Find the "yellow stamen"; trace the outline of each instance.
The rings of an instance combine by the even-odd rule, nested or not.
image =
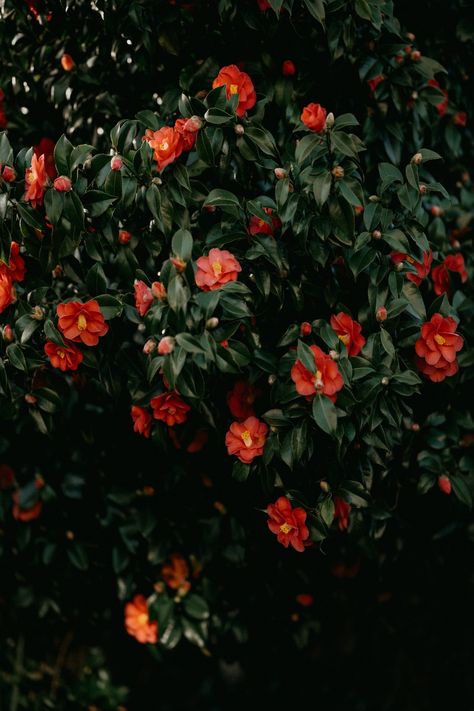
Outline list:
[[[280,531],[285,534],[288,534],[294,527],[286,522],[280,526]]]
[[[446,343],[446,339],[442,336],[440,334],[436,334],[434,337],[434,339],[438,345],[443,345]]]
[[[77,327],[79,331],[81,331],[86,330],[87,326],[87,322],[86,317],[82,314],[80,314],[77,320]]]
[[[35,177],[31,171],[29,174],[28,172],[26,179],[29,184],[31,184],[34,182],[35,178]]]
[[[350,339],[350,335],[348,334],[340,334],[342,335],[338,335],[338,337],[342,342],[343,344],[347,346],[349,343]]]
[[[218,277],[221,275],[222,271],[222,265],[220,262],[216,261],[211,264],[215,276]]]
[[[137,621],[140,626],[144,626],[144,625],[148,624],[149,618],[147,613],[142,613],[137,616]]]
[[[234,84],[231,84],[229,88],[229,90],[231,95],[239,93],[238,92],[238,85]]]
[[[65,353],[64,350],[60,349],[58,349],[57,352],[57,356],[62,359],[66,358],[65,357]]]
[[[247,430],[241,434],[241,438],[247,448],[251,447],[253,443],[253,441],[250,432]]]
[[[159,147],[161,151],[164,151],[168,150],[169,147],[169,143],[165,140],[159,144]]]
[[[261,228],[265,223],[265,221],[264,220],[260,218],[258,222],[258,224]]]
[[[414,264],[415,260],[411,257],[407,255],[406,258],[406,262],[407,260],[410,264]]]

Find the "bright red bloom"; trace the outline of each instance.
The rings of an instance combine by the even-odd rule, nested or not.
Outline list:
[[[338,521],[338,526],[340,531],[344,531],[348,529],[350,518],[351,505],[338,496],[334,496],[334,520]]]
[[[119,230],[118,239],[119,243],[123,245],[124,245],[128,244],[131,240],[132,239],[132,235],[129,231],[125,230]]]
[[[274,232],[281,227],[281,220],[275,215],[273,215],[273,208],[264,207],[263,211],[272,219],[270,224],[263,219],[253,215],[251,216],[248,230],[251,235],[261,234],[274,235]]]
[[[225,438],[225,442],[229,455],[236,455],[240,461],[246,464],[251,463],[256,456],[262,456],[268,430],[268,426],[252,415],[242,422],[233,422]]]
[[[332,315],[330,321],[331,326],[339,338],[346,347],[350,357],[358,355],[366,343],[366,340],[361,332],[362,328],[360,324],[352,319],[347,313],[340,312],[336,315]]]
[[[299,507],[293,508],[287,497],[280,496],[274,504],[269,504],[267,508],[267,513],[269,517],[267,524],[271,532],[277,535],[277,539],[286,549],[290,544],[297,552],[303,552],[305,549],[305,543],[309,538],[309,530],[306,524],[307,513],[303,508]]]
[[[299,394],[305,396],[310,396],[317,393],[327,395],[334,403],[337,397],[336,393],[342,389],[344,384],[343,378],[339,371],[337,364],[330,356],[326,354],[317,346],[309,346],[315,358],[315,372],[310,372],[303,364],[300,360],[296,361],[291,370],[291,377]]]
[[[70,71],[75,68],[75,63],[73,59],[69,54],[66,53],[62,55],[61,60],[61,65],[64,70],[69,72]]]
[[[51,341],[47,341],[44,347],[44,350],[50,361],[52,366],[59,369],[64,372],[70,370],[75,371],[83,360],[83,354],[78,348],[71,344],[62,346],[57,345]]]
[[[302,337],[309,336],[312,332],[312,325],[308,322],[302,322],[300,325],[300,334]]]
[[[466,112],[462,111],[459,111],[454,114],[453,119],[453,124],[464,128],[467,124],[468,116]]]
[[[441,492],[447,495],[451,494],[452,486],[450,478],[446,475],[442,475],[438,477],[438,485]]]
[[[385,80],[385,76],[380,74],[381,75],[378,75],[372,79],[367,81],[367,83],[372,94],[376,91],[375,90],[380,83]]]
[[[172,553],[168,562],[163,565],[161,571],[161,576],[170,589],[179,591],[181,595],[187,592],[190,588],[191,584],[187,579],[189,576],[189,568],[188,564],[182,555],[178,553]]]
[[[449,95],[447,91],[443,89],[442,90],[438,81],[434,79],[430,79],[428,82],[428,85],[437,88],[441,90],[445,98],[437,104],[436,107],[438,114],[442,117],[444,116],[448,107],[449,101]]]
[[[14,170],[11,166],[5,165],[2,172],[2,177],[4,181],[10,183],[15,181],[16,179],[16,174]]]
[[[155,419],[163,421],[170,427],[176,424],[181,424],[186,421],[188,412],[191,408],[187,403],[182,400],[178,393],[173,391],[161,394],[152,398],[150,403],[153,410],[153,415]]]
[[[232,415],[239,420],[243,420],[255,414],[253,406],[256,398],[258,396],[259,392],[252,384],[244,380],[239,380],[234,385],[231,391],[227,395],[227,404]]]
[[[449,272],[458,273],[463,284],[468,280],[468,274],[465,267],[465,263],[463,255],[459,253],[455,254],[449,255],[444,259],[443,263],[432,269],[432,276],[434,291],[437,295],[450,292],[450,283]]]
[[[20,492],[17,490],[12,493],[13,506],[12,509],[12,515],[15,520],[25,522],[29,522],[39,517],[41,513],[43,504],[42,500],[40,499],[29,508],[21,508],[19,503],[20,497]]]
[[[16,296],[15,291],[11,277],[10,273],[5,269],[0,269],[0,314],[12,303],[16,300]]]
[[[13,469],[9,465],[5,464],[0,464],[0,490],[6,490],[10,489],[14,486],[15,482],[15,474]]]
[[[158,637],[158,627],[157,622],[150,622],[147,601],[143,595],[136,595],[133,600],[125,605],[125,627],[128,634],[136,638],[137,641],[143,644],[156,644]]]
[[[24,260],[20,255],[20,245],[12,240],[10,247],[10,256],[8,265],[1,263],[0,270],[7,272],[11,280],[15,282],[20,282],[24,280],[26,269]]]
[[[89,346],[97,346],[100,337],[105,336],[109,329],[105,321],[99,305],[96,300],[91,300],[85,303],[78,301],[74,301],[58,304],[57,309],[57,314],[59,318],[58,327],[66,339],[76,342],[81,342]]]
[[[440,313],[435,313],[429,322],[425,322],[421,328],[421,334],[415,345],[415,349],[417,356],[417,368],[433,382],[440,382],[446,378],[455,374],[458,370],[458,365],[455,354],[463,348],[463,338],[456,332],[457,322],[451,317],[443,317]]]
[[[197,134],[195,130],[192,131],[187,127],[193,125],[190,124],[188,119],[182,118],[178,118],[175,123],[174,128],[181,137],[181,142],[182,150],[187,151],[191,151],[195,145]]]
[[[151,306],[153,301],[153,296],[151,288],[147,286],[144,282],[140,280],[136,280],[134,284],[135,298],[135,305],[139,314],[143,317],[147,312]]]
[[[34,148],[34,153],[38,158],[43,154],[45,158],[45,169],[49,178],[54,179],[57,175],[54,158],[54,152],[55,144],[54,140],[46,137],[42,137],[39,143]]]
[[[229,65],[220,69],[219,73],[212,83],[213,90],[220,86],[226,86],[226,95],[228,100],[233,95],[237,94],[239,99],[236,112],[239,117],[243,117],[247,110],[251,109],[256,103],[256,92],[252,81],[250,77],[247,73],[240,71],[236,65]]]
[[[282,65],[282,72],[284,76],[293,76],[296,72],[296,68],[294,62],[291,60],[285,60]]]
[[[301,114],[301,121],[312,131],[316,133],[321,133],[325,127],[327,114],[326,109],[319,104],[312,102],[304,108]]]
[[[152,417],[150,413],[145,409],[141,407],[135,405],[131,407],[131,414],[134,424],[134,432],[138,433],[142,435],[146,438],[150,438],[151,429]]]
[[[25,178],[25,200],[30,201],[34,209],[38,206],[42,204],[45,187],[48,177],[45,168],[45,158],[43,154],[38,158],[34,153],[32,157],[31,167],[26,169]]]
[[[426,252],[423,252],[423,263],[416,262],[412,257],[404,253],[395,251],[391,252],[390,256],[393,262],[397,265],[404,261],[405,261],[412,265],[416,270],[416,274],[412,272],[406,272],[406,279],[414,283],[419,286],[424,279],[429,275],[433,258],[432,250],[431,249]]]
[[[59,192],[69,192],[72,188],[72,183],[69,177],[65,176],[60,176],[54,180],[53,187]]]
[[[154,151],[153,156],[158,166],[158,170],[161,172],[169,165],[173,163],[181,154],[183,150],[183,144],[181,135],[172,127],[165,126],[154,132],[151,132],[145,135],[145,140],[148,140],[149,144]]]
[[[242,268],[237,260],[229,251],[216,248],[212,248],[209,252],[208,256],[198,258],[196,262],[198,268],[195,276],[195,280],[198,287],[205,291],[216,290],[228,282],[237,280],[237,277]]]

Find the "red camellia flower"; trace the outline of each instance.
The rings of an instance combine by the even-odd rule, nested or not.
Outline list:
[[[277,539],[286,549],[290,544],[297,552],[303,552],[305,549],[305,543],[309,538],[309,530],[306,524],[306,511],[300,507],[293,508],[287,497],[280,496],[274,504],[269,504],[267,508],[267,513],[269,517],[267,524],[271,532],[277,535]]]
[[[141,317],[143,317],[147,312],[151,306],[153,301],[153,296],[151,288],[147,286],[144,282],[140,280],[136,280],[134,284],[135,298],[135,305]]]
[[[57,175],[54,158],[55,141],[47,137],[42,137],[39,143],[34,148],[34,153],[38,158],[43,154],[45,158],[45,169],[49,178],[54,179]]]
[[[348,529],[350,517],[351,505],[338,496],[334,496],[334,520],[338,521],[338,526],[340,531],[344,531]]]
[[[198,268],[195,276],[195,280],[198,287],[204,291],[217,290],[226,283],[237,280],[237,277],[242,268],[237,260],[229,251],[216,248],[212,248],[207,257],[200,257],[196,262]]]
[[[60,176],[54,180],[53,186],[57,191],[62,192],[69,192],[72,188],[72,183],[69,177],[65,176]]]
[[[463,348],[463,338],[456,332],[457,322],[451,317],[443,317],[440,313],[435,313],[429,322],[425,322],[421,329],[421,334],[415,345],[417,357],[417,367],[424,375],[434,382],[441,382],[447,377],[454,375],[458,370],[458,365],[455,354]]]
[[[153,157],[157,163],[159,172],[162,172],[167,166],[171,164],[181,155],[183,148],[182,136],[172,127],[165,126],[152,133],[148,140],[149,144],[154,151]]]
[[[20,245],[12,240],[10,247],[10,256],[8,265],[4,264],[1,264],[0,269],[6,271],[13,282],[20,282],[24,280],[26,269],[24,260],[20,255]]]
[[[47,341],[44,347],[44,350],[50,361],[52,366],[59,369],[64,372],[70,370],[75,371],[83,360],[83,354],[78,348],[71,344],[61,346],[56,344],[51,341]]]
[[[291,377],[299,394],[305,396],[310,396],[317,393],[327,395],[334,403],[337,397],[336,393],[342,389],[344,382],[336,363],[330,356],[326,354],[317,346],[309,346],[315,358],[315,372],[310,372],[303,364],[300,360],[296,361],[291,370]]]
[[[437,295],[450,292],[450,283],[449,272],[458,273],[462,283],[466,282],[468,278],[463,255],[459,253],[455,254],[449,255],[444,259],[443,263],[432,269],[432,276],[434,291]]]
[[[273,214],[273,208],[264,207],[263,211],[272,219],[270,224],[263,219],[253,215],[251,216],[249,224],[249,233],[252,235],[261,234],[274,235],[274,232],[281,227],[281,220],[277,216]]]
[[[374,93],[377,87],[381,82],[385,80],[385,76],[381,74],[375,77],[367,82],[367,83],[372,94]]]
[[[105,321],[99,305],[96,300],[91,300],[85,303],[78,301],[74,301],[58,304],[57,309],[57,314],[59,318],[58,327],[66,339],[76,342],[81,342],[89,346],[96,346],[99,341],[99,337],[105,336],[109,329]]]
[[[142,435],[146,438],[150,438],[151,429],[152,417],[150,413],[145,409],[141,407],[135,405],[131,407],[131,414],[134,424],[134,432],[138,433]]]
[[[177,392],[173,391],[164,393],[154,397],[150,403],[153,410],[153,415],[155,419],[164,421],[170,428],[176,424],[181,424],[186,421],[188,412],[191,408],[187,403],[182,400]]]
[[[455,113],[453,117],[453,124],[461,127],[465,127],[467,124],[468,117],[466,112],[462,111],[459,111]]]
[[[16,296],[11,277],[11,275],[5,270],[0,269],[0,314],[12,303],[16,300]]]
[[[358,355],[367,341],[361,333],[362,328],[360,324],[352,319],[349,315],[343,312],[340,312],[336,315],[332,315],[330,321],[331,326],[339,338],[346,347],[350,357]]]
[[[213,90],[220,86],[226,86],[226,95],[228,100],[233,95],[237,94],[239,99],[236,112],[239,117],[243,117],[247,110],[251,109],[256,103],[256,92],[252,81],[250,77],[247,73],[240,71],[236,65],[229,65],[220,69],[219,73],[212,83]]]
[[[325,127],[327,114],[326,109],[319,104],[315,103],[309,103],[303,110],[300,118],[307,128],[316,133],[321,133]]]
[[[181,144],[182,150],[187,151],[191,151],[195,144],[197,136],[196,130],[189,130],[189,127],[193,127],[193,126],[189,119],[181,118],[176,120],[174,127],[175,131],[180,135],[181,139]]]
[[[34,504],[31,507],[25,508],[20,507],[20,491],[16,491],[12,493],[13,506],[12,509],[12,515],[14,519],[23,522],[29,522],[36,519],[40,516],[42,510],[43,504],[42,500],[40,499]]]
[[[70,55],[66,53],[62,55],[61,60],[61,65],[64,70],[69,72],[70,71],[75,68],[75,63],[71,56],[72,55]]]
[[[227,404],[232,415],[239,420],[243,420],[255,414],[253,407],[255,400],[258,395],[258,391],[250,382],[243,380],[239,380],[234,385],[232,389],[227,395]]]
[[[181,595],[185,594],[190,588],[191,584],[187,579],[189,576],[189,567],[186,561],[182,555],[178,553],[172,553],[168,562],[163,565],[161,571],[161,576],[168,587],[173,590],[177,590]]]
[[[450,478],[446,475],[442,475],[438,477],[438,485],[441,492],[447,495],[451,494],[452,486]]]
[[[156,644],[158,637],[158,629],[157,622],[150,622],[147,601],[143,595],[136,595],[133,600],[125,605],[125,627],[128,634],[134,637],[139,642],[143,644]]]
[[[428,81],[428,85],[437,88],[441,90],[444,96],[444,98],[441,102],[436,105],[437,112],[442,117],[444,116],[448,107],[449,101],[449,95],[447,91],[443,89],[442,90],[438,81],[434,79],[431,79]]]
[[[251,463],[256,456],[262,456],[268,430],[268,426],[252,415],[242,422],[235,422],[231,424],[230,428],[225,437],[225,442],[229,454],[237,456],[240,461],[246,464]]]
[[[169,336],[165,336],[159,342],[157,350],[160,355],[167,355],[171,353],[174,349],[175,345],[175,339]]]
[[[423,263],[416,262],[412,257],[404,253],[395,251],[391,252],[390,256],[394,264],[399,264],[404,261],[405,261],[412,265],[416,270],[416,274],[412,272],[406,272],[406,279],[414,283],[419,286],[424,279],[428,276],[430,271],[433,257],[431,249],[426,252],[423,252]]]
[[[25,178],[25,200],[30,201],[32,206],[35,208],[42,203],[45,187],[47,180],[47,174],[45,168],[45,158],[43,154],[38,158],[34,153],[32,157],[31,167],[26,169]]]
[[[294,62],[291,60],[285,60],[282,65],[282,72],[284,76],[293,76],[296,72],[296,68]]]

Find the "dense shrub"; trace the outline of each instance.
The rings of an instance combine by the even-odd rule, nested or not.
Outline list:
[[[413,575],[420,591],[430,578],[405,567],[405,556],[432,556],[445,571],[451,544],[470,554],[474,425],[470,409],[473,354],[471,128],[472,17],[468,3],[457,2],[451,32],[441,32],[442,2],[423,2],[427,20],[413,35],[408,2],[317,0],[7,2],[1,11],[0,203],[0,306],[3,338],[0,370],[1,458],[0,474],[1,550],[2,692],[12,708],[146,708],[157,669],[165,669],[172,689],[177,668],[195,668],[193,692],[163,692],[164,708],[200,708],[223,695],[222,709],[231,707],[225,685],[254,689],[277,696],[283,659],[311,675],[318,656],[338,659],[357,634],[342,631],[339,652],[327,651],[325,622],[356,603],[369,619],[374,594],[379,605],[395,596],[397,571],[408,586]],[[324,688],[327,700],[339,693],[341,707],[373,708],[375,689],[364,697],[335,676]],[[393,690],[393,708],[422,708]],[[273,672],[254,671],[265,652]],[[120,661],[139,652],[147,645],[135,666]]]

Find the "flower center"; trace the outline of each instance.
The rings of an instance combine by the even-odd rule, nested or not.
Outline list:
[[[140,626],[144,626],[148,624],[148,614],[146,613],[142,613],[137,616],[137,621]]]
[[[343,344],[347,346],[349,344],[350,340],[350,335],[348,334],[342,334],[337,337],[341,340]]]
[[[159,147],[161,151],[167,151],[169,147],[169,145],[168,141],[165,140],[160,143]]]
[[[33,174],[33,172],[29,172],[26,178],[27,182],[30,184],[34,183],[35,177]]]
[[[241,434],[241,438],[247,448],[251,447],[253,443],[253,441],[250,433],[247,429]]]
[[[314,378],[314,383],[316,390],[322,390],[324,386],[322,375],[321,371],[317,370],[317,371]]]
[[[239,90],[238,89],[238,85],[236,84],[231,84],[229,88],[230,93],[231,95],[236,94],[237,94]]]
[[[86,330],[87,326],[87,322],[86,317],[82,314],[80,314],[77,320],[77,327],[79,331],[83,331]]]
[[[411,257],[407,255],[406,258],[406,262],[407,260],[410,264],[414,264],[415,260]]]
[[[280,532],[282,532],[283,534],[287,534],[295,527],[290,524],[286,522],[280,526]]]
[[[434,337],[434,339],[438,345],[443,345],[446,343],[446,339],[442,336],[440,334],[436,334]]]
[[[222,265],[220,262],[216,261],[212,263],[212,268],[215,276],[218,277],[221,275],[222,271]]]
[[[57,356],[62,359],[66,358],[65,357],[65,353],[64,350],[60,349],[58,349],[57,352]]]
[[[176,408],[174,407],[169,407],[168,409],[168,413],[172,415],[174,415],[176,412]]]

